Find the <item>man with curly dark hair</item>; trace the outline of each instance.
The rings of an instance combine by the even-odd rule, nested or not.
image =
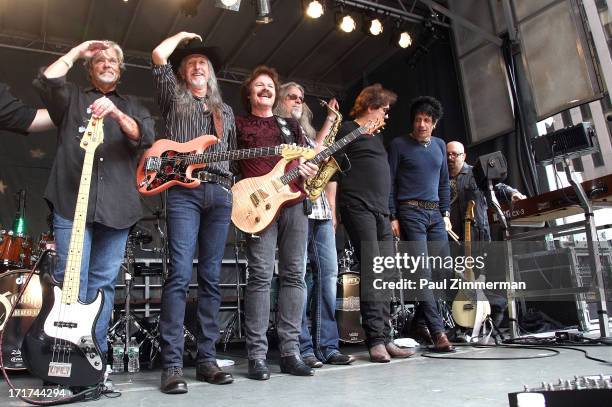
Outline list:
[[[409,135],[395,138],[389,148],[389,164],[391,172],[391,192],[389,203],[392,230],[394,235],[408,241],[417,254],[428,256],[427,242],[448,242],[447,231],[451,229],[450,214],[450,196],[449,179],[446,155],[446,143],[441,139],[431,135],[443,114],[443,108],[439,101],[430,96],[421,96],[412,101],[410,109],[410,118],[412,125],[412,131]],[[431,290],[426,289],[421,292],[415,318],[419,330],[428,342],[432,340],[437,351],[452,351],[453,347],[446,336],[443,322]],[[431,269],[423,266],[421,278],[431,279]],[[432,244],[441,250],[449,248],[446,243]]]

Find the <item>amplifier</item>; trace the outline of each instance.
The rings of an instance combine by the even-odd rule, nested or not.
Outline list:
[[[595,130],[591,124],[587,122],[583,122],[536,138],[532,141],[536,161],[542,164],[551,164],[553,160],[564,158],[573,158],[598,151],[598,148]]]

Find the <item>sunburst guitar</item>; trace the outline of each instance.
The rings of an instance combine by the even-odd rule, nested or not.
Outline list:
[[[255,234],[260,232],[273,222],[282,207],[304,198],[304,194],[298,190],[292,190],[290,182],[299,177],[298,167],[286,172],[286,167],[290,160],[282,158],[269,173],[263,176],[247,178],[240,181],[232,187],[233,202],[231,219],[235,226],[246,233]],[[317,165],[329,158],[333,154],[346,146],[362,135],[370,135],[376,133],[385,123],[375,122],[359,127],[314,156],[309,161]]]

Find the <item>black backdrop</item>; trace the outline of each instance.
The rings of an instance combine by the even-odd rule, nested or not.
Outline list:
[[[406,61],[409,52],[401,51],[396,54],[382,66],[349,90],[346,97],[341,100],[341,108],[346,120],[355,97],[363,86],[379,82],[399,95],[398,101],[391,110],[389,122],[382,135],[387,143],[394,137],[407,135],[410,130],[408,113],[410,102],[415,96],[430,95],[440,99],[446,112],[433,134],[447,141],[457,140],[465,143],[468,138],[452,49],[448,41],[443,40],[434,44],[419,60],[413,68]],[[56,141],[53,131],[25,136],[2,131],[0,135],[0,226],[10,228],[17,207],[13,196],[21,187],[28,191],[27,226],[28,233],[34,238],[48,228],[45,220],[49,212],[42,197],[50,169],[55,155]],[[0,52],[0,81],[8,83],[14,95],[35,106],[41,106],[40,100],[30,83],[40,70],[59,56],[28,51],[2,48]],[[120,88],[122,92],[138,96],[157,117],[157,137],[163,136],[163,128],[153,97],[153,88],[150,72],[145,68],[128,67],[122,77]],[[507,135],[480,145],[468,151],[468,161],[473,162],[479,153],[484,153],[499,149],[504,150],[511,164],[513,160],[512,148],[505,148],[512,145],[513,135]],[[234,109],[237,114],[243,112],[239,98],[239,84],[221,82],[223,97]],[[307,102],[315,114],[315,125],[321,125],[325,112],[314,98],[307,97]],[[69,74],[69,80],[82,84],[87,84],[83,67],[74,67]],[[144,200],[146,213],[150,214],[161,205],[158,197]],[[510,183],[518,186],[516,174],[511,170],[512,177]]]

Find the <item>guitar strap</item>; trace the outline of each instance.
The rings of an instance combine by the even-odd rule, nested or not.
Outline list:
[[[296,143],[296,141],[293,134],[289,128],[287,126],[288,123],[285,119],[275,115],[275,118],[280,130],[282,139],[284,143],[288,144],[292,144]]]
[[[215,109],[212,112],[213,123],[216,134],[218,141],[220,141],[223,136],[223,123],[222,116],[221,112]]]

